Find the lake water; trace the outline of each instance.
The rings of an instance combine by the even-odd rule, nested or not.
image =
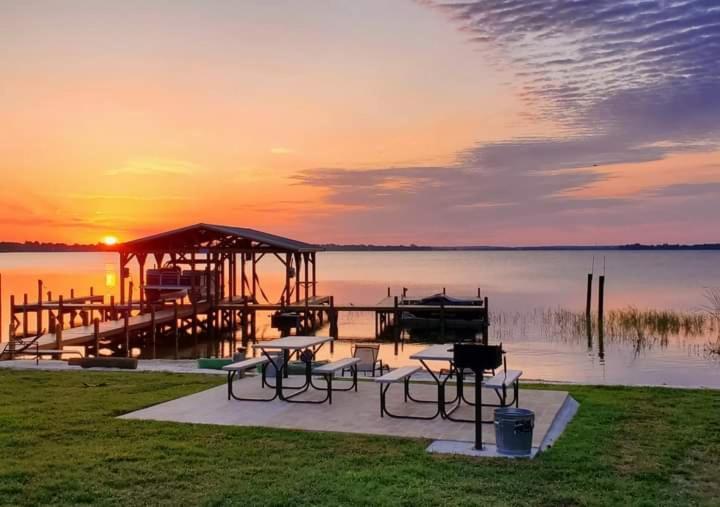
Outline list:
[[[478,288],[489,298],[492,318],[491,342],[502,342],[508,352],[509,367],[523,370],[526,378],[594,383],[655,384],[720,387],[719,335],[716,323],[706,317],[702,329],[658,329],[629,326],[621,312],[613,322],[623,322],[623,328],[607,329],[602,343],[596,333],[589,338],[576,327],[577,315],[584,312],[587,273],[594,267],[593,312],[597,305],[597,275],[606,272],[605,307],[609,315],[618,310],[667,310],[688,315],[705,315],[706,297],[709,288],[720,287],[720,251],[610,251],[516,252],[327,252],[318,254],[318,294],[334,295],[337,303],[373,304],[385,297],[389,286],[393,294],[399,294],[405,286],[411,294],[429,294],[446,289],[450,295],[475,295]],[[0,253],[3,294],[2,333],[7,336],[9,295],[14,293],[18,302],[26,292],[35,301],[38,279],[43,279],[43,292],[68,295],[71,288],[86,294],[92,285],[98,294],[116,294],[117,255],[104,253]],[[339,330],[342,339],[367,339],[373,336],[374,320],[370,313],[340,313]],[[284,276],[279,263],[268,261],[259,271],[269,300],[277,301]],[[407,356],[425,345],[404,341],[398,357],[393,355],[393,344],[383,344],[382,357],[394,367],[412,362]],[[268,338],[276,335],[265,317],[259,320],[259,336]],[[351,344],[346,341],[335,346],[334,357],[347,355]]]

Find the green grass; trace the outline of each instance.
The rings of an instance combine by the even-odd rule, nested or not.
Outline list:
[[[214,376],[135,373],[56,372],[0,372],[0,503],[11,505],[79,504],[254,505],[550,505],[720,505],[720,391],[570,386],[571,394],[582,404],[578,414],[556,446],[534,460],[473,459],[426,454],[427,441],[342,434],[118,420],[117,415],[213,386],[224,380]]]

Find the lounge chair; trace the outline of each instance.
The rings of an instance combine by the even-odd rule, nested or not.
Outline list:
[[[354,344],[352,350],[352,356],[361,360],[357,364],[357,372],[363,372],[367,377],[367,373],[371,373],[374,378],[377,371],[381,376],[385,370],[389,371],[390,369],[389,365],[384,364],[382,360],[378,358],[380,349],[380,344]],[[351,371],[348,369],[343,369],[343,376],[346,370]]]

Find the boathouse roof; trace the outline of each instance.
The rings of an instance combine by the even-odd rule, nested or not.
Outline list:
[[[121,252],[129,252],[182,251],[188,251],[206,248],[221,249],[251,249],[261,251],[298,252],[315,252],[323,249],[319,246],[248,228],[211,224],[200,223],[152,235],[119,244],[117,250]]]

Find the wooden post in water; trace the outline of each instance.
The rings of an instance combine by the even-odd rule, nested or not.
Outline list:
[[[592,285],[593,281],[593,274],[588,272],[587,279],[587,283],[586,306],[586,316],[589,318],[591,314]]]
[[[393,325],[394,341],[394,355],[397,356],[399,352],[400,325],[400,316],[398,306],[399,305],[398,296],[394,296],[394,315],[393,319],[394,321]],[[404,294],[406,289],[403,289]]]
[[[600,275],[598,280],[599,284],[598,291],[598,326],[599,332],[604,332],[604,291],[605,277],[604,275]]]
[[[445,308],[444,301],[441,301],[440,308],[440,315],[441,335],[441,339],[443,339],[444,341],[445,335],[445,329],[446,325],[445,318]]]
[[[477,298],[480,299],[481,297],[481,289],[479,286],[477,289]]]
[[[391,295],[391,288],[389,287],[387,287],[387,297],[390,297]]]
[[[489,302],[487,295],[483,300],[483,305],[485,309],[485,322],[483,326],[483,332],[482,330],[483,340],[483,344],[488,346],[489,338],[489,327],[490,323]]]

